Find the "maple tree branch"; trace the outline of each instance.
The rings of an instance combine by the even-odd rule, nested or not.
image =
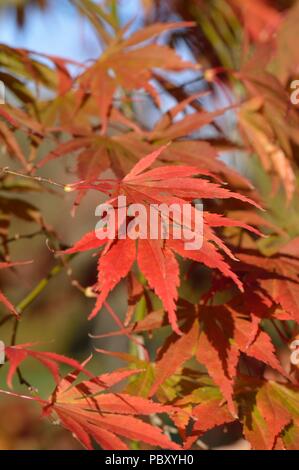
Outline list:
[[[24,311],[33,303],[44,290],[47,286],[50,280],[61,272],[66,265],[62,263],[59,263],[52,268],[46,277],[44,277],[28,295],[16,306],[16,310],[18,311],[21,316]],[[15,317],[14,322],[11,339],[11,346],[15,346],[18,331],[20,323],[20,317]],[[35,390],[32,386],[23,376],[19,366],[16,371],[21,385],[26,385],[29,390]],[[69,255],[68,260],[72,259],[75,255]],[[5,321],[7,317],[5,317],[0,325]],[[11,319],[13,317],[10,315]]]
[[[10,313],[8,314],[1,319],[0,323],[0,327],[6,323],[8,321],[12,319],[12,315]]]
[[[16,344],[16,338],[19,325],[19,318],[15,317],[14,319],[14,323],[12,333],[10,345],[13,346]]]
[[[37,182],[39,183],[43,183],[58,187],[64,190],[68,187],[68,185],[54,181],[54,180],[40,176],[35,176],[16,171],[12,170],[11,170],[7,167],[2,167],[4,168],[0,168],[0,176],[5,175],[10,175],[19,177],[32,180]]]
[[[40,280],[33,290],[29,292],[25,298],[20,301],[16,307],[17,312],[21,315],[34,301],[43,291],[47,286],[50,280],[61,272],[65,267],[65,262],[61,261],[60,263],[55,265],[50,271],[47,276]],[[15,319],[11,342],[12,346],[15,342],[16,336],[20,319],[20,317],[16,318],[10,314],[8,314],[0,320],[0,326],[1,326],[11,319]],[[68,256],[68,261],[71,261],[76,255],[76,253]]]
[[[21,301],[20,301],[16,307],[17,312],[21,315],[34,301],[43,291],[47,286],[50,280],[57,275],[64,269],[65,265],[62,261],[53,267],[50,271],[47,276],[40,280],[33,290]],[[76,255],[76,253],[68,256],[68,261],[71,261]],[[19,318],[15,319],[19,322]]]
[[[55,265],[48,274],[48,275],[41,280],[39,282],[33,290],[18,304],[16,308],[20,315],[26,310],[43,291],[46,287],[51,279],[61,272],[64,266],[63,265],[59,263],[59,264]]]
[[[19,381],[20,385],[24,385],[31,391],[35,390],[33,386],[25,379],[21,371],[19,366],[16,371]]]
[[[6,240],[5,241],[6,245],[8,243],[12,243],[16,241],[23,240],[29,240],[34,238],[39,235],[43,235],[44,234],[44,230],[40,230],[27,234],[16,234],[10,238]]]

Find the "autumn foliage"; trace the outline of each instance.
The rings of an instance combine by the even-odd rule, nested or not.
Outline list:
[[[17,274],[16,283],[23,283],[22,271],[37,260],[27,251],[22,251],[23,238],[35,235],[17,234],[14,223],[17,218],[35,224],[44,239],[44,253],[52,258],[53,266],[16,306],[1,285],[0,340],[2,326],[10,326],[12,344],[5,344],[6,364],[0,369],[8,385],[0,391],[2,396],[19,397],[39,404],[44,419],[54,420],[74,435],[84,448],[119,449],[199,449],[207,431],[233,425],[253,449],[299,450],[299,411],[298,366],[291,361],[291,346],[299,333],[299,231],[298,205],[299,110],[290,100],[292,80],[298,79],[299,50],[296,46],[299,2],[212,0],[145,2],[141,25],[123,24],[117,13],[118,2],[81,0],[74,3],[82,16],[93,26],[103,49],[97,60],[84,63],[0,44],[0,78],[6,86],[6,102],[0,106],[0,140],[6,160],[1,166],[0,201],[1,270],[11,269]],[[51,226],[40,202],[54,193],[61,212],[70,210],[75,220],[90,193],[115,206],[118,196],[126,196],[128,204],[194,204],[197,199],[203,203],[203,247],[198,250],[185,250],[183,239],[162,239],[98,238],[94,230],[81,230],[82,237],[71,246],[63,238],[63,229]],[[55,352],[55,342],[45,345],[42,338],[22,344],[17,339],[30,304],[43,295],[46,286],[60,272],[66,272],[74,290],[78,288],[87,308],[82,312],[88,336],[90,322],[106,309],[118,327],[110,332],[92,331],[93,356],[114,357],[126,365],[106,373],[90,368],[91,357],[69,357]],[[25,362],[34,359],[49,373],[48,397],[43,396],[22,369]],[[81,285],[69,266],[86,252],[97,265],[97,273],[87,285]],[[99,339],[127,337],[129,350],[101,350]],[[109,304],[118,284],[126,286],[120,302],[126,309],[125,318]],[[26,21],[26,2],[18,10],[19,23]],[[22,259],[12,257],[11,244],[20,246]],[[35,206],[27,201],[27,194],[38,194]],[[95,204],[89,208],[91,224],[95,224]],[[149,109],[157,118],[149,118]],[[188,229],[192,230],[193,216]]]

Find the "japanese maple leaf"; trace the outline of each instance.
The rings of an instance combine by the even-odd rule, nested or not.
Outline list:
[[[284,313],[280,315],[281,319],[299,321],[299,278],[298,274],[299,270],[299,240],[298,237],[282,247],[277,253],[270,257],[262,257],[257,251],[250,251],[242,253],[238,253],[238,257],[241,261],[240,265],[238,269],[244,269],[247,273],[244,283],[245,282],[251,290],[255,284],[260,291],[267,293],[269,299],[272,299],[273,305],[280,305]]]
[[[289,94],[275,76],[265,70],[267,66],[263,47],[244,65],[240,72],[240,77],[247,89],[251,99],[242,105],[239,115],[239,124],[245,139],[258,155],[266,172],[274,174],[277,180],[284,186],[288,202],[290,201],[296,189],[296,179],[292,162],[294,158],[291,142],[298,144],[298,138],[297,131],[299,123],[298,113],[295,108],[289,105]]]
[[[155,380],[150,392],[150,396],[153,396],[166,379],[175,373],[184,365],[187,360],[191,359],[194,355],[199,336],[199,324],[195,320],[194,324],[186,328],[183,335],[176,341],[169,341],[165,348],[159,351],[155,367]]]
[[[203,324],[203,328],[199,340],[196,353],[196,358],[200,363],[205,365],[210,376],[219,387],[228,404],[229,410],[234,414],[235,406],[233,401],[234,387],[240,353],[252,357],[278,371],[282,376],[286,375],[275,353],[275,349],[269,336],[259,328],[259,319],[253,317],[246,312],[239,303],[238,297],[229,304],[217,307],[206,307],[200,308],[199,317]]]
[[[281,434],[281,438],[277,438],[277,443],[281,442],[282,440],[283,444],[283,449],[281,450],[297,450],[299,447],[299,419],[293,419],[293,420],[292,424],[287,427]]]
[[[196,95],[190,97],[185,102],[173,107],[166,116],[172,115],[170,123],[164,116],[151,132],[145,131],[137,126],[133,121],[126,121],[122,113],[114,109],[110,117],[111,126],[115,123],[122,123],[128,131],[118,135],[101,136],[97,133],[84,131],[79,138],[75,132],[73,138],[66,142],[61,143],[37,164],[37,168],[41,168],[50,161],[76,153],[76,171],[78,179],[92,182],[99,178],[107,169],[112,169],[114,174],[119,178],[123,178],[144,155],[151,153],[157,146],[151,143],[162,140],[172,140],[171,146],[165,149],[159,160],[165,164],[181,163],[198,168],[203,175],[212,176],[216,179],[224,178],[238,187],[252,188],[248,180],[219,160],[216,148],[206,141],[187,141],[181,139],[210,123],[218,116],[222,115],[227,108],[213,112],[203,111],[191,114],[177,121],[177,115],[185,110],[191,98],[195,99]],[[77,206],[87,190],[82,190],[76,200]]]
[[[159,102],[158,93],[150,82],[153,75],[153,69],[159,68],[165,70],[179,71],[188,68],[194,69],[198,68],[194,63],[184,61],[177,55],[175,51],[167,46],[156,44],[149,44],[148,41],[165,31],[182,27],[191,27],[194,23],[182,22],[180,23],[158,24],[144,28],[142,32],[138,31],[128,38],[124,39],[116,38],[109,46],[102,55],[99,60],[81,75],[78,79],[79,90],[78,91],[78,96],[82,101],[88,92],[97,105],[100,111],[100,115],[102,126],[102,134],[105,135],[107,128],[107,120],[115,92],[119,88],[129,91],[144,89],[156,102]]]
[[[236,0],[229,0],[235,8],[240,9],[244,17],[245,25],[246,28],[253,40],[257,42],[267,42],[277,30],[282,20],[281,14],[276,9],[272,7],[265,0],[245,0],[241,3]]]
[[[233,398],[236,377],[240,354],[253,358],[279,372],[283,376],[287,376],[275,353],[275,349],[269,336],[259,328],[260,318],[250,316],[250,308],[245,311],[241,295],[236,297],[228,304],[216,306],[209,306],[200,305],[196,307],[189,304],[181,305],[180,318],[186,320],[182,328],[184,335],[179,338],[173,333],[159,352],[155,365],[155,379],[150,392],[150,397],[163,387],[167,379],[173,375],[190,359],[195,356],[199,363],[205,366],[210,376],[221,391],[222,395],[226,399],[228,408],[232,415],[236,416],[235,404]],[[136,323],[129,331],[133,333],[158,329],[163,325],[163,313],[153,312],[148,318]],[[197,319],[190,326],[190,317],[194,319],[194,314]],[[201,329],[199,329],[198,320],[200,321]]]
[[[299,399],[298,388],[288,384],[283,384],[272,381],[262,381],[248,377],[243,377],[239,383],[236,398],[239,403],[240,410],[240,414],[243,423],[244,435],[251,444],[254,450],[273,450],[279,437],[287,446],[288,440],[298,444],[298,432],[296,436],[296,424],[299,418],[298,407]]]
[[[208,431],[216,427],[235,421],[235,417],[230,413],[221,393],[218,387],[214,385],[209,376],[201,374],[198,380],[198,385],[194,391],[177,400],[174,405],[186,409],[192,408],[191,414],[194,419],[194,423],[187,434],[184,445],[184,449],[190,449],[196,440]]]
[[[287,12],[284,16],[279,30],[275,38],[275,41],[277,45],[277,50],[274,62],[274,70],[277,75],[283,84],[287,83],[289,79],[296,76],[296,68],[299,60],[298,49],[297,47],[293,47],[294,43],[293,37],[296,35],[299,17],[299,7],[298,2],[295,2],[291,8]]]
[[[62,426],[71,432],[81,443],[86,449],[93,450],[93,440],[105,450],[129,450],[127,445],[122,438],[144,442],[152,446],[178,450],[179,446],[171,441],[160,429],[140,419],[140,416],[147,416],[158,413],[166,413],[171,416],[181,411],[171,406],[165,406],[143,398],[132,396],[126,393],[109,393],[107,389],[139,372],[130,370],[121,370],[75,384],[74,383],[83,367],[82,365],[59,382],[48,400],[44,400],[38,397],[24,397],[38,402],[42,406],[44,416],[52,416],[58,418]]]
[[[34,343],[28,343],[24,344],[20,344],[12,346],[5,346],[5,353],[9,366],[7,377],[7,383],[9,388],[13,388],[12,385],[13,378],[19,366],[28,358],[34,358],[49,370],[57,384],[60,383],[61,378],[60,376],[59,365],[63,364],[72,368],[76,368],[79,372],[83,372],[87,377],[93,378],[94,376],[89,372],[77,361],[73,359],[53,352],[39,351],[33,350],[31,349]]]
[[[0,289],[0,303],[4,304],[5,307],[14,315],[18,317],[20,315],[19,314],[16,309],[12,304],[6,297],[2,292]],[[3,269],[11,268],[17,266],[31,263],[29,262],[20,262],[12,263],[4,262],[0,262],[0,270]]]
[[[99,259],[99,275],[96,290],[99,294],[95,307],[89,318],[94,317],[102,307],[108,295],[118,282],[127,275],[136,259],[140,269],[148,281],[149,285],[162,301],[165,309],[168,313],[170,322],[174,330],[179,333],[175,312],[177,296],[177,289],[179,285],[179,267],[175,254],[203,263],[210,268],[217,269],[226,276],[231,278],[242,291],[242,284],[224,259],[219,250],[223,251],[234,260],[232,252],[214,232],[214,227],[241,226],[259,235],[259,232],[246,224],[229,219],[220,215],[204,212],[203,217],[204,226],[203,231],[204,237],[202,250],[186,250],[184,240],[177,240],[170,234],[169,239],[151,239],[140,236],[138,242],[138,249],[136,249],[136,241],[130,238],[120,239],[116,236],[114,240],[109,240],[103,236],[103,240],[98,240],[96,234],[89,233],[72,248],[64,253],[73,253],[106,245]],[[183,223],[188,232],[193,232],[195,225],[195,209],[191,204],[194,199],[234,198],[257,206],[257,204],[241,194],[234,193],[229,190],[207,180],[195,178],[200,172],[197,168],[189,166],[164,166],[148,170],[166,147],[163,147],[140,160],[125,178],[120,181],[111,181],[99,180],[92,183],[82,181],[68,187],[72,190],[93,189],[108,193],[113,197],[107,202],[117,209],[117,196],[126,196],[127,205],[135,203],[143,204],[148,212],[153,204],[157,207],[160,226],[163,226],[163,218],[165,214],[165,205],[169,207],[176,203],[176,208],[169,216],[172,222],[182,227],[181,210],[188,203],[191,207],[191,216]],[[122,224],[127,223],[123,219]]]

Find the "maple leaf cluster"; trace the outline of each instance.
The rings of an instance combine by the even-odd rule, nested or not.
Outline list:
[[[140,448],[195,449],[208,431],[238,423],[241,435],[253,449],[299,449],[299,375],[297,365],[291,362],[292,343],[299,334],[299,250],[297,169],[299,116],[297,108],[289,103],[288,85],[295,76],[299,52],[292,47],[299,13],[299,1],[283,13],[262,0],[210,2],[150,2],[157,19],[172,11],[183,20],[174,23],[156,22],[130,32],[132,24],[121,26],[112,11],[92,2],[80,0],[76,7],[92,24],[104,49],[96,61],[83,63],[0,44],[0,75],[13,99],[0,106],[0,139],[7,158],[13,160],[14,169],[2,168],[0,206],[1,270],[25,263],[11,263],[11,243],[22,243],[22,234],[12,235],[15,219],[38,226],[38,232],[23,237],[46,236],[45,251],[58,263],[16,307],[0,289],[0,303],[4,313],[0,325],[12,322],[12,343],[5,346],[6,364],[4,368],[8,388],[0,393],[39,403],[43,415],[71,432],[83,447],[126,450],[137,444]],[[28,309],[53,277],[64,269],[86,300],[86,311],[82,313],[88,326],[102,324],[87,321],[100,318],[105,307],[119,327],[110,333],[91,330],[95,355],[113,356],[127,365],[104,374],[89,367],[91,357],[81,362],[61,354],[42,350],[44,345],[17,342],[17,332]],[[117,211],[119,196],[126,196],[126,205],[142,204],[148,214],[154,204],[159,222],[165,217],[165,207],[190,205],[191,211],[184,228],[191,233],[195,228],[196,202],[203,203],[203,242],[200,249],[186,249],[184,239],[146,236],[122,237],[118,231],[113,238],[108,236],[109,222],[101,230],[101,236],[93,229],[69,246],[47,222],[47,214],[41,211],[38,199],[63,191],[63,201],[73,200],[72,215],[76,216],[91,194],[96,194]],[[54,382],[46,400],[21,370],[28,359],[37,361],[51,376]],[[84,287],[73,276],[69,263],[84,252],[90,252],[90,266],[97,257],[97,276]],[[97,347],[97,340],[127,336],[131,351],[108,351]],[[126,312],[125,318],[109,304],[120,282],[127,289],[121,300]],[[139,115],[140,100],[159,117],[152,122]],[[47,177],[54,169],[70,177],[64,184]],[[178,42],[189,48],[191,60],[183,60],[175,46]],[[175,225],[182,226],[179,209],[167,214]],[[197,77],[190,83],[179,83],[180,71]],[[130,230],[131,216],[126,215],[120,225]],[[28,390],[26,396],[16,388],[17,378]],[[21,197],[25,194],[38,195],[34,204]],[[94,299],[92,310],[88,311],[89,297]],[[221,17],[222,31],[214,26]],[[172,104],[165,110],[165,95]],[[93,222],[95,206],[88,215]]]

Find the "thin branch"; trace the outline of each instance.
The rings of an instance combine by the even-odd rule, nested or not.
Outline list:
[[[67,191],[68,185],[56,182],[51,179],[39,176],[35,176],[27,174],[26,174],[16,171],[11,170],[7,167],[3,167],[5,168],[0,168],[0,176],[5,175],[10,175],[19,177],[32,180],[37,182],[40,183],[47,184],[58,187],[66,191]]]
[[[41,280],[31,292],[17,305],[16,309],[21,316],[24,311],[33,303],[44,290],[47,286],[50,280],[57,275],[62,271],[64,267],[64,263],[59,263],[53,267],[47,276]],[[11,339],[11,346],[14,346],[16,343],[17,335],[20,323],[20,317],[14,319],[14,322]],[[24,378],[21,371],[18,366],[17,372],[20,384],[22,385],[26,385],[30,391],[34,390],[30,383]],[[76,254],[68,256],[69,260],[73,258]]]
[[[41,280],[31,292],[17,305],[16,309],[19,313],[21,315],[35,300],[43,291],[47,286],[50,280],[62,271],[63,267],[64,266],[60,263],[53,267],[47,276]]]
[[[16,234],[12,237],[6,240],[5,239],[5,244],[12,243],[16,241],[22,240],[26,240],[32,239],[39,235],[43,235],[44,234],[44,230],[38,230],[40,231],[36,231],[29,234]]]
[[[14,319],[14,323],[12,333],[10,345],[13,346],[16,344],[16,339],[18,330],[19,322],[19,317],[15,317]]]
[[[14,318],[11,313],[9,314],[8,314],[1,319],[0,322],[0,327],[4,325],[5,323],[13,318]]]
[[[37,390],[24,378],[20,369],[21,368],[17,368],[17,370],[16,370],[19,381],[19,382],[21,385],[25,385],[29,390],[29,391],[33,392],[37,392]]]

